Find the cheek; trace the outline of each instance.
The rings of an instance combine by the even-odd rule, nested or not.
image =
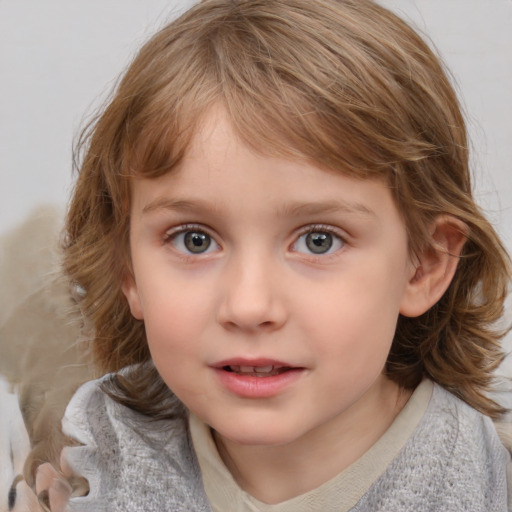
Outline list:
[[[192,300],[191,293],[184,293],[176,294],[167,293],[152,298],[151,304],[145,304],[145,325],[149,349],[156,369],[165,383],[189,408],[194,409],[208,400],[208,387],[202,379],[202,368],[207,357],[207,345],[202,341],[209,338],[205,333],[208,329],[208,322],[209,314],[203,302]]]
[[[145,325],[148,347],[155,366],[160,375],[169,388],[178,394],[183,385],[192,373],[190,369],[191,362],[199,357],[199,348],[195,338],[197,338],[197,322],[190,318],[189,309],[183,306],[183,302],[168,300],[146,308]]]
[[[156,364],[162,359],[173,365],[188,353],[196,349],[198,341],[201,338],[211,316],[211,297],[206,293],[201,293],[194,287],[177,283],[167,286],[160,283],[153,283],[150,289],[151,293],[145,294],[143,289],[141,296],[144,309],[144,321],[149,347]]]
[[[145,307],[145,327],[150,349],[158,347],[166,348],[169,350],[185,347],[190,344],[198,328],[199,319],[197,314],[191,314],[191,308],[186,308],[183,301],[167,301],[155,307]]]
[[[310,319],[304,329],[309,331],[308,339],[324,340],[317,344],[317,349],[322,351],[325,358],[332,357],[333,361],[342,361],[348,370],[360,371],[368,365],[383,365],[387,357],[395,332],[404,280],[397,277],[403,274],[389,270],[394,266],[386,265],[376,265],[361,273],[349,272],[338,280],[334,280],[327,286],[319,287],[317,293],[309,294],[310,298],[299,313],[299,318]]]

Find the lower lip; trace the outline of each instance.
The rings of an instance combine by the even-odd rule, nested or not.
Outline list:
[[[215,369],[217,375],[222,385],[230,392],[244,398],[269,398],[277,395],[298,380],[303,374],[305,370],[299,368],[286,371],[278,375],[263,377],[247,376],[232,372],[229,372],[222,369]]]

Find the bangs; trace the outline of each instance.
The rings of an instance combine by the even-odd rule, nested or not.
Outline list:
[[[151,360],[143,323],[132,316],[120,283],[130,274],[130,208],[133,177],[155,178],[169,172],[179,164],[211,108],[223,108],[241,140],[261,154],[305,161],[356,178],[385,179],[407,227],[411,254],[424,250],[437,250],[429,227],[437,215],[451,215],[469,226],[468,241],[451,286],[429,313],[417,318],[400,317],[386,369],[387,375],[401,386],[411,389],[427,375],[474,407],[496,418],[503,410],[486,396],[493,379],[492,371],[503,358],[499,342],[504,333],[494,327],[501,317],[510,277],[510,260],[497,234],[472,199],[465,125],[458,100],[442,65],[424,41],[404,21],[371,0],[204,0],[156,34],[138,53],[104,110],[83,130],[76,153],[79,171],[68,213],[64,243],[65,269],[72,282],[84,292],[78,299],[98,367],[108,372]],[[141,378],[120,389],[116,400],[139,411],[159,416],[169,391],[160,380],[156,390],[157,373],[145,364]]]
[[[361,25],[353,26],[349,17],[343,18],[344,26],[327,42],[322,34],[332,31],[327,18],[331,11],[318,16],[319,5],[315,6],[316,20],[301,1],[296,9],[287,9],[287,18],[279,16],[279,3],[252,1],[217,7],[224,10],[223,17],[215,11],[216,22],[198,24],[196,11],[216,2],[207,2],[186,14],[176,27],[168,26],[141,52],[121,84],[120,96],[133,99],[126,110],[130,113],[124,150],[124,171],[133,176],[156,177],[169,171],[182,159],[192,138],[203,118],[214,105],[222,105],[227,112],[235,131],[246,144],[267,155],[309,160],[323,167],[340,171],[350,176],[363,178],[388,176],[395,163],[420,160],[436,152],[436,146],[426,140],[409,115],[403,115],[410,100],[406,87],[401,87],[380,60],[377,50],[358,43],[355,30],[361,31]],[[298,26],[309,27],[300,33],[296,30]],[[399,59],[400,55],[388,55],[390,59]],[[138,61],[146,63],[144,69],[137,65]],[[137,81],[142,86],[134,90]],[[387,67],[392,70],[396,62]]]

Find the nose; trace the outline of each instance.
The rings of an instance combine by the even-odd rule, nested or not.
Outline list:
[[[230,259],[231,260],[223,276],[221,300],[218,311],[218,322],[227,329],[250,332],[271,331],[281,328],[286,321],[288,315],[283,284],[282,271],[278,262],[269,257],[253,254]]]

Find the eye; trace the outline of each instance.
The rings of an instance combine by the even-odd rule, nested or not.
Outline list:
[[[184,230],[169,234],[167,238],[175,249],[184,254],[203,254],[211,252],[218,249],[219,245],[215,241],[208,233],[198,229],[182,229]]]
[[[335,252],[344,246],[344,242],[341,237],[327,230],[319,230],[321,229],[307,232],[299,236],[292,249],[297,252],[306,253],[317,255],[325,255]]]

